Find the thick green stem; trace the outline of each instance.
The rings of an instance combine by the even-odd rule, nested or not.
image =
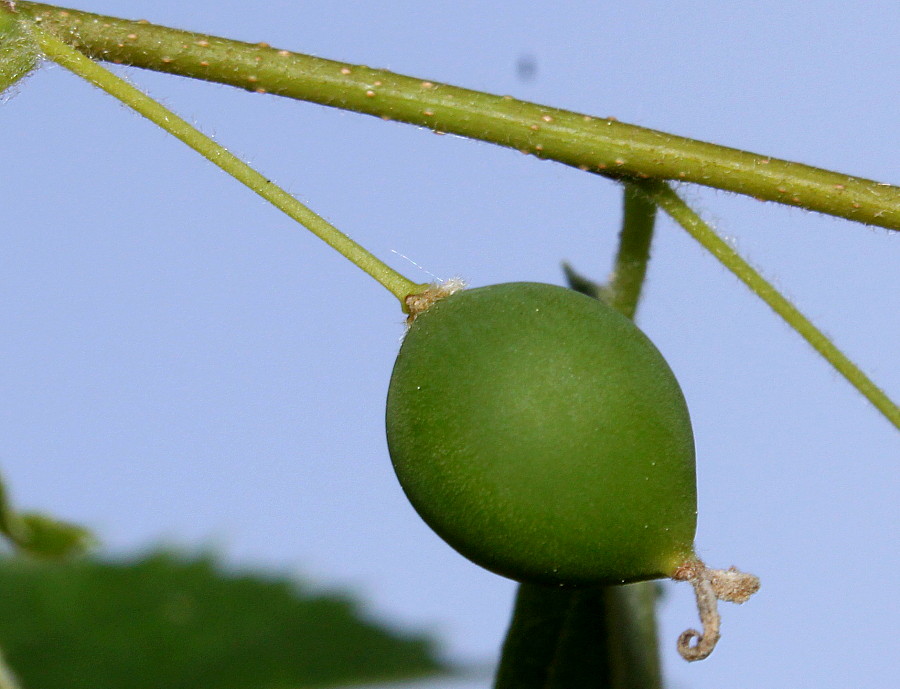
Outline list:
[[[581,591],[522,584],[518,590],[511,624],[504,645],[494,689],[611,689],[611,670],[607,648],[608,625],[604,624],[606,607],[603,587]]]
[[[709,226],[663,181],[647,180],[635,183],[647,196],[648,200],[657,204],[780,316],[886,417],[894,426],[900,429],[900,408],[864,373],[849,359],[804,315]]]
[[[661,689],[662,684],[658,650],[655,610],[658,586],[654,581],[636,584],[575,590],[524,584],[519,587],[512,622],[505,642],[494,689]]]
[[[607,607],[607,625],[611,632],[608,638],[608,645],[612,662],[612,686],[616,689],[661,689],[663,685],[659,649],[658,627],[656,619],[657,601],[661,590],[659,582],[641,582],[625,586],[606,587],[605,592]]]
[[[683,180],[897,230],[900,226],[900,187],[868,180],[614,121],[378,70],[222,38],[30,2],[18,2],[19,10],[39,20],[46,28],[93,58],[237,86],[250,91],[274,94],[382,117],[498,144],[607,176]]]
[[[395,271],[281,188],[162,105],[36,25],[31,29],[41,50],[46,57],[63,66],[115,97],[180,140],[302,225],[367,273],[398,298],[405,310],[405,297],[421,290],[424,286],[413,282]]]

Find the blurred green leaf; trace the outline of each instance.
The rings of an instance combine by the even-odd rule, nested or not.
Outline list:
[[[18,515],[22,526],[22,536],[16,541],[17,547],[32,556],[50,559],[62,559],[83,554],[95,543],[89,531],[77,525],[60,521],[40,513],[22,513]]]
[[[286,577],[228,572],[212,555],[186,556],[161,550],[131,561],[83,560],[60,564],[10,558],[0,559],[0,643],[9,664],[26,689],[294,689],[355,684],[409,678],[438,673],[445,669],[436,658],[434,642],[421,635],[402,634],[362,617],[359,604],[346,595],[313,593]]]
[[[43,513],[31,512],[20,513],[14,508],[1,477],[0,479],[0,536],[4,537],[14,548],[29,555],[44,559],[63,559],[83,554],[97,543],[90,532],[82,527],[68,522],[61,521]]]

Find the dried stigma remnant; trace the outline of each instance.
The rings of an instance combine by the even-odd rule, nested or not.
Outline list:
[[[678,638],[677,647],[680,654],[685,660],[692,661],[705,659],[712,653],[720,637],[720,617],[717,604],[718,600],[736,603],[745,603],[760,587],[760,580],[754,575],[742,572],[733,567],[726,570],[707,568],[699,559],[682,564],[672,576],[673,580],[690,582],[694,588],[699,614],[703,628],[702,632],[692,629],[685,630]]]

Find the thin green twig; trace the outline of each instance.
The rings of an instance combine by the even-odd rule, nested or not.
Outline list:
[[[823,333],[768,281],[746,261],[685,203],[667,183],[653,179],[635,183],[647,196],[649,200],[657,204],[694,238],[779,315],[865,397],[896,427],[900,430],[900,408],[858,367],[832,343],[827,336]]]
[[[92,58],[236,86],[254,92],[274,94],[404,122],[482,140],[608,176],[663,179],[687,181],[896,230],[900,229],[900,187],[626,124],[610,118],[600,118],[361,66],[313,57],[271,47],[42,4],[22,1],[16,7]]]
[[[115,97],[183,142],[313,233],[363,270],[396,296],[405,310],[405,297],[424,288],[398,273],[271,181],[162,105],[35,24],[32,31],[39,46],[44,55]]]

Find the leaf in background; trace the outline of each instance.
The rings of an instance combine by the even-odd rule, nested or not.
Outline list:
[[[100,686],[119,689],[294,689],[355,684],[433,675],[446,670],[436,658],[434,642],[429,638],[392,631],[361,616],[359,604],[346,595],[314,594],[285,577],[228,572],[210,555],[189,557],[169,552],[155,552],[134,560],[121,562],[86,560],[57,564],[10,559],[0,561],[0,647],[24,687],[36,689],[95,689]]]
[[[22,528],[22,536],[16,542],[16,546],[31,556],[48,559],[64,559],[85,553],[95,542],[90,532],[82,527],[71,523],[60,521],[40,513],[20,513],[19,517]]]
[[[14,548],[31,556],[43,559],[62,559],[81,555],[97,543],[91,533],[84,528],[72,523],[58,520],[43,513],[31,512],[19,513],[13,506],[1,477],[0,479],[0,537],[5,538]]]

